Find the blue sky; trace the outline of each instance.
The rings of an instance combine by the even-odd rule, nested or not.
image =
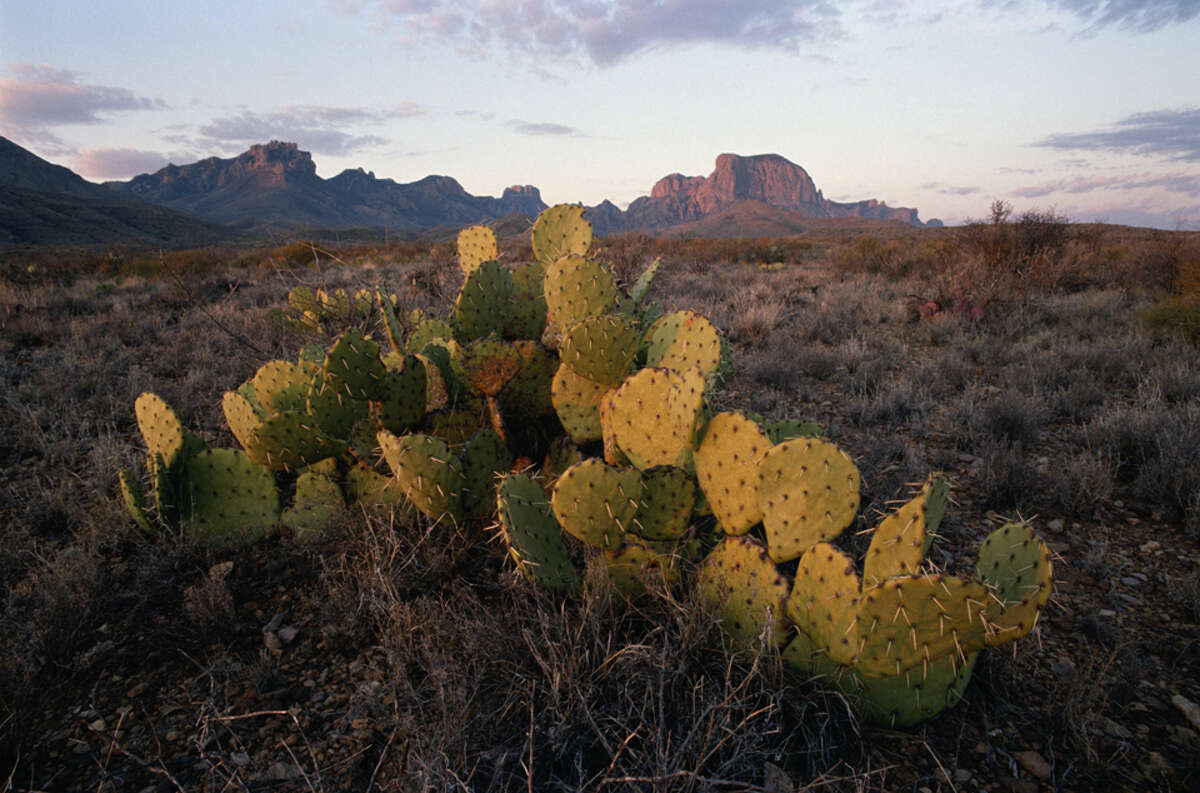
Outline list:
[[[611,200],[623,206],[670,172],[707,176],[718,153],[778,153],[805,167],[826,196],[840,201],[876,198],[951,222],[985,215],[992,199],[1010,200],[1017,209],[1053,207],[1071,218],[1200,230],[1200,1],[1070,0],[965,0],[950,3],[670,0],[363,0],[213,2],[0,0],[0,134],[95,181],[121,178],[214,155],[227,157],[273,138],[294,141],[312,154],[322,177],[359,166],[405,183],[435,172],[456,177],[471,193],[497,195],[509,184],[534,183],[548,203]]]

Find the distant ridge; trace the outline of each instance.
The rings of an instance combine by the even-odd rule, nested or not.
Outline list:
[[[158,244],[198,244],[194,241],[248,235],[387,231],[408,236],[430,233],[444,235],[447,230],[478,223],[513,223],[513,218],[535,218],[546,206],[536,186],[509,186],[500,197],[470,195],[452,176],[434,175],[403,184],[357,167],[326,180],[318,175],[311,154],[294,143],[275,140],[253,146],[234,158],[211,157],[186,165],[171,164],[155,172],[98,186],[0,137],[0,242],[136,240]],[[679,236],[782,236],[800,233],[812,219],[865,218],[922,226],[917,210],[872,200],[844,203],[827,199],[802,167],[775,153],[749,156],[720,154],[708,177],[672,173],[656,181],[649,195],[634,200],[624,211],[608,200],[587,209],[587,215],[600,235],[634,231]]]
[[[176,211],[112,193],[103,186],[88,182],[67,168],[49,163],[7,139],[0,136],[0,245],[73,245],[106,244],[121,242],[170,247],[207,245],[231,237],[230,230]]]

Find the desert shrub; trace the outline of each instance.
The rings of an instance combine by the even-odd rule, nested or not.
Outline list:
[[[1063,514],[1073,517],[1084,517],[1097,507],[1110,501],[1112,497],[1114,470],[1111,460],[1101,454],[1089,449],[1084,449],[1070,455],[1065,461],[1050,467],[1047,471],[1043,491]]]
[[[1029,494],[1037,493],[1044,484],[1042,477],[1035,469],[1021,445],[990,441],[979,448],[979,455],[982,460],[979,493],[982,506],[989,509],[1002,510],[1028,507]]]
[[[1188,299],[1177,296],[1171,296],[1162,299],[1142,309],[1139,313],[1140,318],[1152,329],[1178,333],[1192,342],[1200,343],[1200,301]]]

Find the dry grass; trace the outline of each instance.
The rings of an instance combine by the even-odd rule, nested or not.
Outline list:
[[[327,341],[342,325],[309,335],[266,320],[295,284],[352,290],[382,282],[410,309],[444,311],[462,279],[442,242],[430,247],[357,248],[313,254],[313,250],[213,251],[163,260],[127,251],[27,269],[8,254],[0,289],[0,628],[17,639],[0,650],[0,732],[14,787],[135,789],[460,790],[776,790],[783,774],[797,790],[949,789],[937,766],[971,768],[975,780],[991,785],[1014,772],[1010,754],[1034,741],[1045,756],[1062,756],[1055,783],[1075,789],[1134,788],[1146,777],[1105,776],[1114,763],[1132,775],[1134,748],[1098,738],[1093,726],[1128,705],[1112,694],[1131,667],[1092,650],[1134,641],[1097,621],[986,659],[964,704],[911,738],[861,727],[838,699],[785,676],[777,652],[735,656],[683,590],[628,606],[594,579],[586,597],[570,602],[534,591],[514,575],[493,535],[483,527],[444,528],[385,514],[352,514],[324,546],[300,548],[281,538],[249,551],[210,551],[141,536],[126,522],[114,496],[117,470],[142,464],[131,403],[144,389],[161,393],[209,443],[231,446],[219,399],[269,357],[291,357],[307,341]],[[947,231],[855,242],[857,231],[774,247],[631,238],[608,243],[627,278],[651,255],[665,256],[655,300],[709,315],[734,340],[737,375],[714,404],[819,421],[863,471],[863,529],[933,469],[947,470],[958,486],[934,561],[953,570],[966,569],[993,510],[1080,522],[1055,536],[1073,555],[1057,563],[1066,580],[1106,581],[1123,573],[1147,536],[1178,544],[1200,533],[1200,383],[1190,342],[1145,326],[1138,313],[1189,246],[1152,234],[1071,228],[1053,256],[1037,251],[1025,260],[1045,270],[1061,259],[1064,275],[1038,277],[1027,290],[994,290],[981,321],[951,315],[911,322],[905,301],[982,266],[983,256]],[[106,677],[114,671],[151,682],[158,700],[89,731],[95,713],[131,684]],[[73,745],[92,747],[58,769],[32,745],[58,712]],[[1171,557],[1169,608],[1195,623],[1195,569]],[[303,626],[304,649],[264,651],[261,627],[277,611]],[[1076,658],[1079,676],[1059,683],[1048,670],[1060,655]],[[1177,770],[1163,788],[1181,790],[1198,772],[1174,753]],[[1116,288],[1140,266],[1146,291]],[[1155,732],[1156,746],[1178,746],[1178,735]],[[1130,519],[1156,533],[1125,536]]]

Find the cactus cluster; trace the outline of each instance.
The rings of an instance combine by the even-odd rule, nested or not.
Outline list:
[[[361,322],[369,319],[374,312],[375,300],[370,290],[359,289],[353,295],[341,288],[330,291],[300,285],[292,289],[287,296],[287,309],[273,309],[269,314],[269,319],[272,323],[304,331],[323,332],[331,325]]]
[[[653,263],[627,291],[591,253],[592,233],[580,207],[560,205],[543,212],[531,229],[535,261],[512,268],[499,260],[495,236],[484,226],[463,230],[458,247],[465,281],[449,316],[402,315],[381,288],[373,296],[381,317],[383,346],[355,328],[325,348],[310,344],[295,361],[271,360],[223,399],[224,414],[241,450],[205,450],[158,397],[144,393],[137,405],[155,496],[151,510],[134,475],[121,473],[124,500],[139,527],[181,526],[198,541],[253,542],[281,523],[300,539],[318,536],[350,502],[410,510],[434,521],[496,520],[515,568],[539,587],[576,592],[597,572],[628,597],[688,581],[736,644],[776,643],[789,664],[805,676],[823,676],[861,704],[873,720],[901,726],[918,723],[958,700],[979,650],[1021,637],[1031,629],[1050,590],[1050,567],[1045,547],[1023,525],[1009,525],[989,536],[980,554],[978,581],[929,572],[923,559],[946,506],[946,483],[934,476],[914,499],[879,524],[860,569],[831,543],[858,518],[860,476],[853,462],[812,423],[709,410],[709,398],[731,373],[730,346],[711,321],[689,310],[664,315],[646,300],[659,263]]]

